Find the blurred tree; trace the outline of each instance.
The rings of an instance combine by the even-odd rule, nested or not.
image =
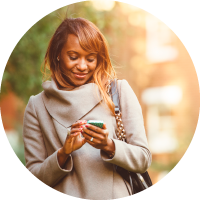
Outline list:
[[[42,64],[49,41],[58,26],[67,14],[68,17],[82,17],[87,19],[93,22],[103,33],[108,41],[113,59],[113,62],[118,63],[122,63],[124,66],[127,65],[126,60],[126,55],[123,50],[121,53],[119,49],[115,47],[119,44],[124,45],[124,48],[127,48],[127,38],[134,32],[131,28],[128,30],[124,31],[127,26],[128,22],[123,15],[119,15],[120,11],[120,7],[118,3],[116,3],[114,8],[110,11],[99,11],[95,10],[90,1],[86,1],[67,6],[59,9],[51,13],[43,18],[30,28],[24,35],[18,43],[12,53],[8,61],[4,72],[1,89],[2,94],[9,90],[13,92],[24,101],[25,105],[26,104],[31,95],[35,95],[42,91],[42,75],[40,69],[41,64]]]
[[[12,91],[18,96],[26,103],[31,95],[34,95],[38,93],[42,90],[41,84],[42,80],[42,76],[40,70],[40,66],[43,60],[48,43],[56,27],[59,23],[59,18],[55,17],[55,13],[53,12],[38,22],[27,31],[18,43],[12,53],[9,59],[6,67],[4,73],[2,83],[2,93],[4,93],[8,90]]]

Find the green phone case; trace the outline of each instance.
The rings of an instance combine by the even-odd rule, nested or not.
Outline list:
[[[104,122],[101,120],[88,120],[87,123],[98,127],[101,128],[103,127]]]

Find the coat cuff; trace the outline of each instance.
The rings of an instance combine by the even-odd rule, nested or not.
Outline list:
[[[101,150],[100,153],[102,160],[103,160],[110,163],[116,164],[119,159],[120,161],[120,155],[123,155],[119,152],[121,151],[119,150],[124,148],[120,148],[121,144],[121,141],[120,141],[116,139],[112,139],[115,145],[115,153],[113,157],[111,158],[109,158],[109,157],[105,152]]]
[[[58,162],[57,154],[59,149],[51,155],[55,158],[51,159],[51,166],[54,172],[55,173],[59,175],[59,174],[61,175],[66,174],[72,171],[73,167],[73,162],[71,154],[69,156],[64,167],[65,168],[61,168]]]

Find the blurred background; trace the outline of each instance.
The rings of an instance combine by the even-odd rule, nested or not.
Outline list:
[[[177,36],[163,23],[158,19],[145,11],[133,6],[123,3],[112,1],[87,1],[74,4],[61,8],[47,15],[28,30],[18,43],[11,54],[4,72],[1,88],[0,105],[3,125],[9,141],[16,154],[23,164],[25,164],[22,134],[23,115],[27,103],[31,95],[35,95],[42,91],[42,75],[40,70],[49,41],[58,26],[64,18],[67,12],[68,17],[82,17],[94,22],[107,39],[110,49],[110,55],[119,79],[126,79],[134,90],[142,107],[146,132],[153,160],[151,166],[148,170],[154,184],[164,177],[167,173],[175,167],[186,151],[191,141],[196,128],[199,114],[200,98],[198,81],[194,66],[190,57],[184,46]]]

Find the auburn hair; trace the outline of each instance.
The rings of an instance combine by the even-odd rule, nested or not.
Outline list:
[[[106,85],[117,76],[111,62],[109,55],[107,42],[105,38],[98,28],[91,22],[83,18],[65,18],[56,30],[51,39],[48,46],[45,56],[44,60],[44,64],[41,69],[43,76],[43,81],[47,81],[51,76],[57,84],[58,88],[64,88],[69,86],[66,77],[62,72],[59,66],[59,62],[58,62],[57,58],[61,51],[65,43],[67,42],[68,34],[73,34],[77,36],[79,41],[80,45],[85,51],[93,53],[97,53],[97,66],[93,74],[92,80],[96,83],[105,102],[114,115],[114,105],[106,90]]]

